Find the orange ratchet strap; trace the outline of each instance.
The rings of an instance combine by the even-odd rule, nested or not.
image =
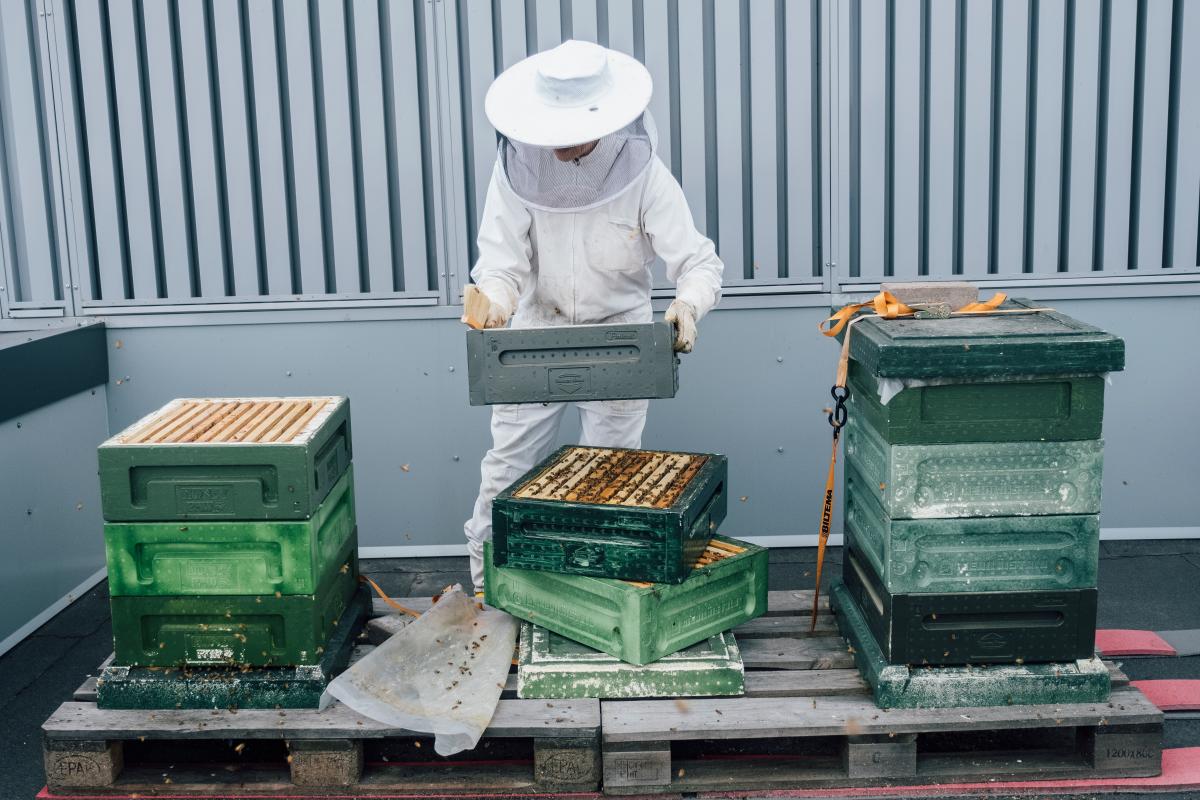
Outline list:
[[[420,617],[422,613],[403,606],[390,598],[374,580],[364,575],[359,575],[359,581],[369,584],[386,604],[395,609],[403,613],[416,617]]]

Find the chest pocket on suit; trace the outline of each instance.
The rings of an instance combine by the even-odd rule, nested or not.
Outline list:
[[[598,221],[594,228],[585,235],[584,245],[589,264],[594,269],[605,271],[639,271],[652,260],[652,254],[637,218],[610,217],[606,220]]]

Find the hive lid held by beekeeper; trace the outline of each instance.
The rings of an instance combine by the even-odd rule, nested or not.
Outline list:
[[[187,398],[174,400],[103,443],[99,448],[102,511],[109,522],[199,520],[308,519],[351,463],[349,400],[341,396],[307,397]]]
[[[886,378],[962,378],[1049,374],[1100,374],[1124,369],[1124,340],[1055,310],[1047,310],[1034,313],[986,315],[933,319],[900,318],[888,320],[868,314],[853,324],[849,354],[874,375]],[[1009,298],[1000,309],[1048,308],[1050,304]]]
[[[687,578],[727,513],[727,464],[724,455],[568,446],[558,450],[500,494],[493,503],[493,549],[496,565],[592,576],[678,584]]]
[[[470,405],[666,398],[674,397],[678,388],[678,360],[673,349],[674,336],[671,323],[661,321],[650,323],[561,326],[517,329],[505,328],[466,331]]]
[[[577,698],[630,699],[635,698],[737,696],[744,693],[744,666],[733,633],[728,631],[719,633],[650,664],[642,666],[631,665],[610,655],[578,643],[544,628],[525,622],[521,629],[518,662],[518,697],[524,699],[566,699]]]
[[[491,541],[485,544],[485,591],[488,604],[585,645],[636,665],[645,665],[765,613],[767,600],[767,550],[756,545],[722,536],[714,536],[707,551],[712,553],[706,564],[695,567],[687,580],[677,585],[636,582],[494,566]]]

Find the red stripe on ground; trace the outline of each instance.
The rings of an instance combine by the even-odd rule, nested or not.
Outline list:
[[[1096,631],[1096,650],[1105,657],[1124,656],[1177,656],[1176,650],[1156,633],[1152,631],[1121,629],[1101,629]]]
[[[1131,681],[1131,685],[1137,688],[1156,706],[1163,711],[1200,711],[1200,680],[1192,679],[1163,679],[1159,680],[1143,680]]]
[[[770,797],[783,798],[871,798],[945,796],[973,793],[983,796],[999,794],[1039,796],[1093,792],[1108,793],[1136,791],[1178,792],[1200,790],[1200,747],[1164,749],[1162,775],[1148,778],[1088,778],[1066,780],[997,782],[829,789],[767,790],[699,793],[696,797],[709,798]],[[155,793],[154,800],[261,800],[313,800],[313,795],[253,794],[203,796],[194,794],[178,795]],[[465,796],[485,798],[497,797],[556,798],[602,798],[596,793],[498,793],[459,792]],[[454,791],[367,795],[320,795],[331,800],[365,800],[369,798],[404,800],[434,796],[454,796]],[[89,795],[76,793],[60,796],[43,787],[36,800],[120,800],[133,796],[116,794]]]

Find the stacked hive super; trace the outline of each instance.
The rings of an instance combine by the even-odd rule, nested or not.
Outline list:
[[[1108,696],[1109,674],[1094,656],[1102,452],[1101,429],[1105,372],[1123,369],[1123,341],[1051,310],[1030,313],[945,319],[861,319],[852,327],[849,420],[845,433],[845,547],[842,584],[834,584],[831,597],[841,626],[881,706],[993,705],[1101,700]],[[1027,301],[1009,301],[1003,308],[1033,308]]]
[[[329,678],[346,664],[355,631],[370,600],[358,587],[357,548],[348,400],[342,397],[177,399],[99,446],[99,458],[115,656],[97,681],[97,703],[108,708],[315,707]]]
[[[545,698],[592,697],[654,697],[736,695],[743,692],[743,666],[731,628],[766,611],[767,553],[757,546],[715,534],[726,513],[726,459],[720,455],[575,447],[564,447],[521,478],[493,502],[493,540],[486,545],[486,602],[523,619],[518,674],[518,696]]]

